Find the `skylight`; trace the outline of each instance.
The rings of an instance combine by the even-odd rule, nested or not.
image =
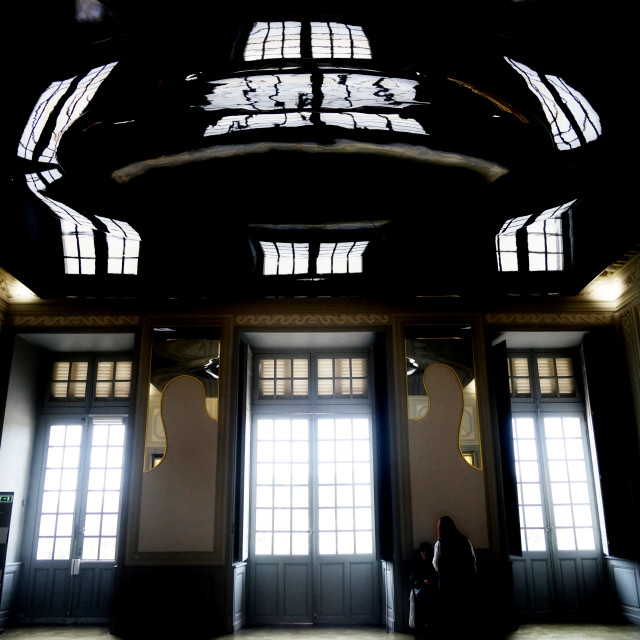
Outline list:
[[[555,144],[559,150],[567,150],[579,147],[583,144],[596,140],[602,133],[600,118],[594,109],[582,94],[568,85],[564,80],[552,75],[540,75],[524,64],[505,58],[508,63],[525,79],[530,90],[539,100],[553,133]]]
[[[359,129],[375,131],[392,131],[422,135],[427,135],[422,126],[415,120],[411,118],[403,118],[398,114],[377,114],[354,112],[343,112],[339,113],[321,113],[318,121],[327,125],[351,129]],[[214,125],[210,125],[204,132],[203,136],[222,135],[240,131],[284,127],[297,127],[308,126],[316,124],[311,120],[311,112],[286,112],[284,113],[224,116]]]
[[[344,274],[363,273],[363,255],[368,245],[368,241],[303,243],[260,241],[263,254],[263,275],[301,275],[308,274],[315,266],[315,272],[310,275]]]
[[[359,273],[363,273],[363,255],[369,241],[363,241],[361,242],[353,242],[321,243],[316,264],[316,270],[318,274]]]
[[[244,61],[276,59],[300,59],[303,55],[302,50],[304,46],[302,32],[302,23],[296,21],[256,22],[251,30],[244,49]],[[318,59],[368,59],[372,58],[370,45],[362,27],[334,22],[314,22],[310,22],[311,40],[311,57]]]
[[[244,58],[247,61],[270,59],[301,58],[300,45],[301,22],[285,21],[287,22],[259,22],[255,23],[250,34],[245,47]]]
[[[311,46],[313,58],[335,58],[358,59],[368,59],[372,58],[370,45],[362,27],[334,22],[311,22]]]
[[[56,155],[58,142],[64,132],[84,111],[100,86],[102,82],[106,79],[117,63],[111,63],[92,69],[88,74],[78,81],[76,77],[52,83],[37,101],[24,130],[17,151],[17,155],[28,160],[33,160],[35,149],[45,128],[49,123],[50,118],[54,117],[60,102],[63,98],[68,97],[58,113],[55,125],[47,146],[38,160],[42,162],[56,162]],[[77,81],[76,87],[68,94]]]
[[[98,216],[95,216],[104,223],[108,230],[106,236],[108,253],[107,268],[107,272],[111,274],[126,274],[133,275],[137,274],[138,268],[138,261],[141,241],[140,236],[128,223]]]
[[[303,243],[272,242],[264,241],[260,241],[264,256],[263,271],[263,275],[281,275],[304,274],[308,273],[309,263],[309,243]]]
[[[95,275],[96,258],[93,232],[93,228],[74,224],[66,220],[61,220],[61,225],[62,239],[65,273],[73,275]]]
[[[417,81],[409,79],[376,75],[341,73],[326,73],[312,82],[311,74],[284,74],[257,75],[223,79],[210,83],[211,91],[207,96],[208,102],[203,108],[208,111],[227,110],[231,109],[263,112],[289,110],[302,111],[311,107],[314,98],[321,99],[320,107],[324,109],[346,110],[365,108],[381,109],[395,107],[411,106],[424,103],[416,100]]]
[[[561,271],[565,269],[569,254],[569,247],[565,247],[565,235],[570,235],[571,217],[571,207],[576,201],[574,200],[561,206],[530,216],[524,216],[507,220],[496,237],[496,246],[498,266],[499,271],[507,272],[528,271]],[[521,263],[524,256],[526,256],[526,264]]]

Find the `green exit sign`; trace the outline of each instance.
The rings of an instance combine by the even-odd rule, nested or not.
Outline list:
[[[11,495],[4,495],[0,494],[0,502],[12,502],[13,498],[13,496]]]

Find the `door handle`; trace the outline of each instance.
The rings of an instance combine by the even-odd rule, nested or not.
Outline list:
[[[75,576],[79,575],[80,571],[81,560],[80,558],[76,558],[71,560],[71,576]]]

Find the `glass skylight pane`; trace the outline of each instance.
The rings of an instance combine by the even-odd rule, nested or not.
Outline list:
[[[300,40],[301,22],[288,21],[286,22],[258,22],[254,24],[245,46],[244,59],[248,61],[267,59],[290,58],[300,58]]]
[[[332,22],[311,22],[311,45],[313,58],[334,58],[367,59],[371,58],[371,49],[367,38],[361,26]]]
[[[51,84],[38,100],[30,116],[21,138],[18,149],[17,155],[25,159],[29,160],[33,159],[33,152],[51,115],[58,103],[65,95],[74,78],[70,78],[63,81],[58,81]]]
[[[72,94],[66,101],[59,113],[49,144],[39,159],[40,162],[57,162],[57,151],[58,143],[66,129],[85,111],[101,84],[109,75],[117,63],[110,63],[91,70],[85,77],[80,80]]]

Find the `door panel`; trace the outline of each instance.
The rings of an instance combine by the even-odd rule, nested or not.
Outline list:
[[[283,415],[256,416],[253,437],[252,530],[249,562],[253,623],[297,623],[366,624],[379,622],[379,583],[373,551],[373,513],[370,418],[359,413],[354,415],[294,417]]]
[[[574,615],[587,612],[591,603],[602,594],[604,571],[592,474],[584,421],[578,412],[564,411],[546,413],[514,414],[513,430],[523,554],[522,560],[513,558],[515,587],[519,590],[517,598],[520,611],[535,615]]]
[[[109,617],[115,573],[116,543],[120,502],[125,428],[122,417],[104,416],[72,421],[56,418],[49,421],[43,441],[40,491],[35,518],[32,558],[28,575],[26,619],[30,621],[65,621],[82,618],[105,622]]]

